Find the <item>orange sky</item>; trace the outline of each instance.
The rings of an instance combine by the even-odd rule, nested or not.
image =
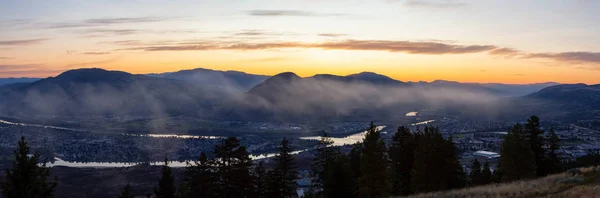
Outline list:
[[[512,0],[459,1],[431,0],[407,3],[384,0],[364,1],[352,0],[342,3],[338,1],[310,1],[290,0],[283,3],[270,0],[230,2],[225,6],[217,0],[197,1],[183,0],[171,3],[158,0],[143,4],[128,1],[90,2],[77,2],[62,0],[32,4],[21,1],[8,0],[0,11],[0,77],[42,77],[53,76],[70,69],[95,67],[141,74],[146,73],[168,72],[199,67],[220,70],[237,70],[251,73],[272,75],[282,72],[291,71],[303,76],[325,73],[343,75],[367,71],[383,74],[402,81],[431,81],[439,79],[466,82],[532,83],[539,82],[582,83],[600,84],[600,42],[596,42],[600,29],[598,22],[600,3],[592,1],[560,1],[528,2]]]

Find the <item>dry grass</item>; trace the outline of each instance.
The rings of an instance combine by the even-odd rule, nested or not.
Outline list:
[[[557,174],[534,180],[518,181],[510,183],[500,184],[494,184],[470,188],[441,192],[437,192],[414,195],[409,197],[416,198],[461,197],[485,197],[489,198],[506,197],[592,197],[596,197],[600,198],[600,186],[597,185],[600,183],[600,173],[598,168],[589,167],[580,169],[583,174],[572,176],[567,173]]]

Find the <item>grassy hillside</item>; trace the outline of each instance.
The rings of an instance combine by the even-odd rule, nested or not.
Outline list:
[[[443,192],[437,192],[415,195],[409,197],[414,198],[462,197],[486,197],[490,198],[503,197],[600,197],[600,167],[589,167],[580,169],[581,174],[570,174],[574,171],[553,175],[538,179],[501,184],[495,184]]]

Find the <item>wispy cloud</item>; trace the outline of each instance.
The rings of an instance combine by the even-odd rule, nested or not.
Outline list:
[[[317,47],[325,49],[355,50],[374,50],[378,51],[401,52],[412,54],[453,54],[476,53],[492,50],[497,48],[496,46],[488,45],[463,45],[429,42],[396,41],[384,40],[345,40],[347,41],[332,42],[328,42],[316,45]]]
[[[1,60],[13,59],[14,58],[8,57],[0,57],[0,61]]]
[[[15,46],[26,45],[37,44],[45,41],[50,39],[43,38],[41,39],[33,39],[15,40],[10,40],[0,41],[0,46]]]
[[[105,26],[119,24],[147,23],[165,21],[169,20],[178,19],[178,17],[133,17],[129,18],[97,18],[78,21],[71,22],[55,23],[47,25],[47,28],[56,29],[67,28],[71,28],[92,27]]]
[[[272,16],[270,17],[277,16],[296,16],[313,17],[317,17],[338,16],[346,16],[349,14],[335,13],[320,13],[307,11],[299,10],[250,10],[245,13],[251,16]]]
[[[327,33],[321,33],[323,34],[319,34],[316,36],[327,37],[337,37],[348,36],[348,34],[343,34]]]
[[[408,7],[421,8],[436,9],[440,9],[457,8],[467,6],[468,4],[463,1],[457,0],[386,0],[389,2],[401,2],[404,6]]]
[[[106,55],[111,53],[109,52],[85,52],[82,54],[87,55]]]
[[[0,76],[3,77],[29,76],[32,77],[45,77],[56,74],[62,70],[52,68],[42,64],[4,64],[0,66]]]
[[[318,48],[328,50],[360,50],[377,51],[400,52],[412,54],[453,54],[476,53],[496,49],[497,47],[489,45],[462,45],[428,42],[397,41],[383,40],[345,40],[343,41],[334,41],[319,43],[283,42],[242,43],[226,43],[204,42],[189,44],[178,45],[146,46],[123,49],[126,50],[161,51],[189,51],[212,50],[259,50],[283,48]]]
[[[112,58],[114,59],[100,60],[96,61],[80,62],[68,64],[65,68],[72,68],[89,67],[105,67],[107,63],[108,64],[117,61],[117,58]]]
[[[540,58],[553,60],[562,62],[566,62],[579,64],[586,63],[600,64],[600,52],[563,52],[559,53],[532,53],[522,56],[525,58]]]

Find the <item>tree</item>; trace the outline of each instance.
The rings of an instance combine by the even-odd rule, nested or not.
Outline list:
[[[264,166],[264,162],[260,161],[255,167],[253,172],[254,176],[254,189],[255,197],[258,198],[262,198],[267,197],[267,192],[268,174],[265,167]]]
[[[481,165],[477,159],[475,159],[472,163],[471,169],[469,174],[470,184],[473,186],[481,185],[483,183],[482,180],[482,174]]]
[[[351,150],[348,156],[349,163],[351,174],[350,174],[352,179],[351,180],[352,197],[359,197],[358,181],[361,176],[362,176],[360,166],[361,162],[362,148],[362,144],[358,143],[357,143],[353,145]]]
[[[360,162],[361,177],[359,179],[359,193],[361,197],[384,197],[388,195],[390,187],[388,180],[388,173],[387,169],[389,163],[385,144],[381,138],[379,132],[373,122],[371,122],[370,126],[364,138],[362,145],[362,152]]]
[[[225,197],[243,197],[251,194],[252,190],[252,180],[251,171],[252,161],[250,158],[245,146],[242,146],[237,138],[233,137],[229,137],[221,142],[221,143],[215,146],[216,168],[216,173],[218,177],[216,187],[218,195]]]
[[[130,185],[128,183],[124,188],[122,192],[118,195],[118,198],[134,198],[134,196]]]
[[[57,185],[56,179],[50,183],[47,179],[50,174],[50,168],[46,166],[46,160],[39,164],[40,155],[37,151],[32,155],[29,154],[29,147],[24,137],[21,137],[17,147],[13,152],[15,159],[12,164],[12,169],[5,169],[5,178],[0,178],[0,187],[3,197],[8,198],[47,198],[54,197],[54,193]]]
[[[482,185],[486,185],[492,183],[492,174],[488,161],[486,161],[483,166],[483,168],[481,172],[481,183]]]
[[[176,189],[174,179],[171,168],[168,165],[168,160],[169,159],[165,158],[164,164],[162,167],[161,173],[161,177],[159,180],[158,187],[154,187],[154,193],[156,197],[157,198],[174,198],[176,193]]]
[[[527,124],[525,126],[525,130],[527,134],[527,139],[530,145],[533,152],[536,166],[536,175],[539,177],[548,175],[548,165],[545,157],[546,155],[544,147],[545,141],[543,136],[544,131],[540,129],[540,118],[536,116],[532,116],[527,120]]]
[[[332,165],[335,159],[339,153],[335,153],[334,148],[330,146],[334,143],[325,132],[316,148],[316,152],[311,164],[311,181],[312,179],[310,190],[313,196],[323,196],[325,191],[327,191],[325,184],[329,173],[328,170]]]
[[[292,197],[296,195],[296,180],[298,176],[295,160],[291,154],[292,150],[287,139],[284,137],[281,142],[279,149],[279,153],[274,157],[275,166],[274,170],[270,172],[270,180],[268,189],[268,193],[270,197]]]
[[[516,124],[508,134],[504,137],[504,141],[501,146],[500,159],[498,167],[500,172],[499,173],[501,177],[500,180],[503,182],[532,178],[536,176],[536,167],[535,156],[528,141],[522,125]]]
[[[322,197],[328,198],[341,197],[352,197],[354,192],[353,193],[354,184],[352,175],[352,171],[349,164],[348,157],[344,155],[337,155],[329,165],[328,170],[325,176],[324,191],[323,189]]]
[[[392,184],[392,195],[408,195],[412,193],[410,184],[411,180],[411,172],[414,161],[415,143],[415,139],[408,128],[401,126],[393,136],[391,145],[389,151],[389,155],[391,160]]]
[[[216,177],[214,167],[214,162],[203,152],[201,152],[199,159],[192,164],[188,164],[182,177],[181,186],[179,190],[181,197],[190,198],[207,198],[216,196],[215,189],[216,188],[215,183]]]
[[[551,129],[549,133],[550,133],[550,135],[548,141],[548,150],[547,155],[548,173],[551,174],[557,173],[561,171],[561,162],[557,154],[557,150],[560,149],[559,139],[557,135],[553,129]]]
[[[462,187],[465,183],[465,173],[456,156],[456,147],[451,138],[445,140],[441,135],[438,128],[430,127],[425,127],[424,132],[419,132],[415,135],[416,139],[416,145],[413,168],[411,172],[411,186],[414,192],[418,193],[445,190]]]

